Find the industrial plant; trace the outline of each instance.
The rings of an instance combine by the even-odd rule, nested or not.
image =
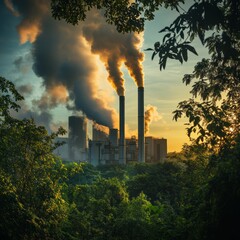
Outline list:
[[[135,135],[130,138],[125,138],[125,96],[120,93],[119,100],[119,130],[115,128],[111,128],[106,131],[106,127],[101,127],[97,124],[92,124],[92,128],[89,132],[88,119],[84,116],[70,116],[68,120],[68,138],[62,139],[66,144],[56,150],[56,154],[60,156],[64,160],[78,162],[88,162],[95,166],[110,164],[125,164],[133,162],[145,163],[151,163],[164,162],[167,155],[167,139],[161,138],[161,139],[150,136],[145,136],[144,91],[144,87],[140,86],[138,89],[138,139]]]
[[[129,138],[125,138],[124,125],[124,118],[122,115],[120,122],[120,130],[114,128],[110,128],[108,133],[106,133],[106,127],[104,130],[94,124],[84,116],[69,116],[68,121],[69,126],[68,133],[68,137],[64,138],[59,138],[56,140],[65,142],[65,144],[56,149],[55,153],[65,161],[82,162],[88,162],[95,166],[110,164],[125,164],[137,162],[156,163],[165,161],[167,154],[167,139],[161,138],[156,138],[149,136],[144,137],[144,130],[138,134],[138,140],[136,136]],[[139,116],[140,121],[144,121],[143,119]],[[120,100],[121,104],[123,104],[124,100]]]

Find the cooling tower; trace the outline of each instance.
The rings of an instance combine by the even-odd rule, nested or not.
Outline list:
[[[69,131],[68,135],[69,139],[69,157],[71,161],[77,161],[81,160],[82,156],[80,156],[83,151],[85,152],[86,151],[87,143],[87,120],[85,117],[79,116],[70,116],[68,122],[69,120]]]
[[[120,131],[119,146],[119,163],[122,164],[126,164],[126,155],[125,138],[125,97],[123,96],[119,96],[119,127]]]
[[[109,131],[109,139],[111,146],[116,147],[118,146],[118,129],[113,129],[112,127]]]
[[[138,87],[138,162],[140,162],[144,163],[145,161],[145,153],[144,136],[144,87]]]

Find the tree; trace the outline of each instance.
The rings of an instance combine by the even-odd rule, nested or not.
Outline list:
[[[87,12],[94,8],[101,9],[104,13],[107,23],[114,24],[119,32],[143,31],[145,21],[154,19],[154,12],[160,8],[158,7],[169,7],[173,8],[178,9],[178,4],[184,2],[184,0],[149,0],[151,1],[141,0],[134,1],[126,0],[99,0],[87,1],[55,0],[51,0],[51,4],[52,14],[54,18],[59,19],[65,19],[69,23],[74,25],[79,23],[80,21],[84,21],[87,15]]]
[[[239,239],[240,237],[239,229],[240,215],[240,208],[239,204],[240,198],[240,177],[239,173],[240,165],[240,137],[238,136],[234,144],[224,146],[217,155],[212,155],[207,169],[211,171],[205,184],[202,184],[202,196],[198,195],[201,202],[194,211],[195,212],[194,216],[192,229],[196,229],[199,231],[191,231],[196,233],[196,239],[204,239],[213,240],[222,238],[223,239]]]
[[[24,99],[17,91],[13,83],[0,76],[0,89],[1,93],[0,98],[0,123],[5,120],[5,118],[10,116],[10,111],[11,109],[17,111],[18,111],[20,107],[17,103],[17,102],[22,100]]]
[[[128,202],[128,195],[125,188],[124,184],[115,178],[109,179],[98,178],[95,182],[88,184],[76,185],[71,193],[73,195],[68,199],[73,199],[69,202],[70,206],[70,212],[69,217],[70,221],[65,231],[73,238],[80,239],[113,239],[114,234],[113,229],[117,216],[117,210],[121,204]]]
[[[17,110],[19,109],[18,101],[23,99],[17,91],[12,83],[3,78],[0,78],[1,93],[0,100],[1,105],[0,114],[1,118],[0,127],[0,193],[1,215],[0,226],[1,238],[6,239],[58,239],[61,234],[60,227],[67,215],[67,205],[62,197],[60,181],[61,175],[64,171],[63,166],[59,160],[55,157],[52,151],[59,144],[54,144],[53,140],[58,134],[62,134],[66,131],[60,128],[58,132],[49,135],[44,127],[35,125],[34,121],[31,119],[18,120],[11,117],[10,113],[10,109]]]
[[[239,29],[240,19],[240,5],[239,1],[225,0],[211,0],[207,1],[199,0],[194,3],[188,10],[180,15],[169,27],[165,27],[161,32],[167,32],[163,38],[162,43],[156,42],[153,54],[154,58],[158,53],[160,60],[160,69],[164,69],[168,58],[176,59],[182,63],[188,60],[188,51],[197,54],[195,49],[189,45],[195,37],[199,37],[203,45],[207,47],[211,58],[209,59],[204,59],[196,65],[193,73],[184,75],[183,81],[186,85],[190,84],[193,80],[197,81],[192,85],[191,93],[193,98],[180,102],[173,118],[176,120],[184,114],[189,120],[189,125],[187,132],[189,137],[196,133],[196,143],[203,142],[216,150],[228,141],[232,141],[236,136],[239,131],[239,125],[240,115],[239,111],[240,95],[240,87],[239,78],[240,70],[239,66],[240,56],[240,33]]]
[[[116,235],[120,237],[119,239],[145,239],[151,236],[150,228],[151,222],[150,218],[151,212],[151,208],[152,204],[148,201],[146,196],[144,193],[140,193],[136,198],[131,199],[131,201],[122,203],[119,207],[114,226],[114,231]]]

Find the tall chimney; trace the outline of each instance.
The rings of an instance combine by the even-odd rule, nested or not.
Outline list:
[[[119,125],[120,132],[119,147],[119,163],[122,164],[126,164],[126,155],[125,138],[125,97],[123,96],[119,96],[119,120],[120,118]]]
[[[144,135],[144,87],[138,87],[138,162],[144,163],[145,161],[145,152]]]

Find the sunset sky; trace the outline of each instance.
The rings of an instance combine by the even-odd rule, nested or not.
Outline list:
[[[26,101],[22,105],[22,110],[18,113],[18,117],[33,117],[38,124],[43,124],[49,130],[56,130],[60,125],[67,129],[68,116],[83,113],[89,118],[100,124],[118,128],[118,95],[125,95],[126,113],[126,136],[137,135],[137,86],[144,85],[145,89],[145,110],[152,114],[149,119],[149,130],[147,135],[162,138],[168,138],[168,151],[180,151],[183,144],[188,141],[184,124],[186,119],[176,122],[172,120],[172,112],[176,109],[178,102],[190,98],[189,88],[182,83],[182,78],[185,73],[191,73],[195,64],[204,57],[207,57],[207,52],[196,40],[194,44],[199,56],[189,55],[189,61],[181,65],[178,61],[168,61],[166,69],[160,72],[157,57],[152,61],[150,52],[142,51],[147,48],[152,47],[155,42],[161,40],[163,35],[157,32],[173,21],[178,14],[170,10],[162,10],[157,13],[154,21],[148,22],[144,34],[118,34],[114,27],[106,24],[100,12],[92,11],[86,21],[76,26],[72,26],[62,21],[56,21],[51,17],[49,4],[49,0],[32,0],[12,1],[6,0],[0,2],[0,13],[1,17],[0,30],[0,75],[14,82],[20,93],[24,96]]]

